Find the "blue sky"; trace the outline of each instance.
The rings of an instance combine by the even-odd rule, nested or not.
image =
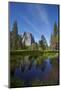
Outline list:
[[[56,5],[47,5],[43,4],[45,5],[41,4],[37,4],[25,3],[20,3],[10,2],[9,5],[9,22],[10,26],[9,24],[10,30],[11,31],[12,31],[13,25],[15,21],[17,21],[18,27],[18,32],[19,34],[23,34],[25,32],[31,32],[34,37],[35,41],[38,42],[41,38],[42,33],[45,37],[49,46],[50,42],[51,33],[53,32],[53,27],[55,22],[56,22],[58,26],[58,6]]]

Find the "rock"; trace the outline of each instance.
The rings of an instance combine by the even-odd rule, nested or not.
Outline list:
[[[31,44],[35,42],[34,39],[34,38],[31,33],[27,32],[24,32],[22,40],[22,43],[26,45],[26,46],[30,46]]]

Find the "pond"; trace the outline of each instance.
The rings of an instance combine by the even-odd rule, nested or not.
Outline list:
[[[58,67],[59,62],[59,58],[58,57],[54,58],[48,58],[47,56],[47,58],[40,56],[33,56],[35,57],[31,56],[14,56],[16,57],[11,56],[10,63],[10,87],[23,87],[34,86],[38,86],[51,85],[55,85],[59,84],[59,65]]]

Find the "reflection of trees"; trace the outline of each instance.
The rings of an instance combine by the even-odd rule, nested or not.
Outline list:
[[[37,63],[36,64],[37,67],[41,66],[43,64],[44,60],[45,59],[41,57],[43,56],[38,56],[36,60]]]

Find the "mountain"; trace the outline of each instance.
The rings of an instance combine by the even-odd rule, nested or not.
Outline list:
[[[34,38],[32,34],[28,32],[24,32],[22,39],[22,44],[25,44],[23,45],[29,46],[33,43],[35,43],[35,42]]]

